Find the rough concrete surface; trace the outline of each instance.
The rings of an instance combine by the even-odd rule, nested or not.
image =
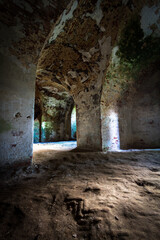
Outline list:
[[[65,8],[69,1],[50,1],[46,0],[40,1],[18,1],[14,0],[8,1],[0,0],[0,70],[0,121],[1,125],[0,136],[0,164],[13,164],[17,162],[24,164],[31,162],[33,151],[33,132],[34,110],[35,85],[36,73],[36,67],[39,54],[51,27]]]
[[[43,144],[35,146],[33,165],[27,168],[13,169],[6,174],[5,169],[1,169],[1,182],[0,215],[1,219],[0,226],[0,238],[3,240],[20,240],[24,239],[29,240],[68,240],[72,239],[103,240],[160,240],[160,164],[159,160],[160,156],[160,151],[124,152],[115,153],[111,152],[107,154],[90,152],[76,152],[70,150],[61,151],[53,150],[51,145],[41,148]]]

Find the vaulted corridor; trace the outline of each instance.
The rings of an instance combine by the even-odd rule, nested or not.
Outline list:
[[[90,240],[160,240],[160,234],[160,94],[160,2],[156,0],[117,0],[113,1],[105,0],[0,0],[0,185],[1,189],[0,204],[0,240],[68,240],[73,239]]]

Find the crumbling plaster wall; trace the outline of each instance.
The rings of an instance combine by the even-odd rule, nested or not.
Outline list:
[[[160,62],[158,62],[157,65],[151,66],[144,72],[140,78],[140,82],[133,86],[132,90],[128,91],[128,97],[127,95],[124,102],[123,98],[119,108],[119,115],[120,145],[121,149],[136,148],[143,148],[141,149],[150,148],[160,148],[160,75],[159,66]],[[125,123],[123,122],[125,118]],[[129,128],[129,133],[127,132]]]
[[[34,104],[36,68],[38,56],[52,25],[69,1],[47,1],[49,0],[35,2],[33,1],[16,1],[12,0],[8,1],[1,0],[0,3],[0,52],[0,127],[0,164],[10,164],[20,162],[23,164],[31,162],[32,157],[33,133],[33,125],[34,113],[33,108]]]
[[[0,15],[1,29],[1,46],[0,50],[1,56],[1,82],[2,87],[1,102],[2,111],[1,121],[3,125],[1,136],[1,159],[2,163],[9,163],[20,160],[30,160],[32,155],[32,140],[34,85],[34,74],[40,50],[41,52],[37,69],[38,81],[40,85],[47,78],[53,83],[61,84],[73,97],[77,107],[77,127],[78,147],[94,150],[101,150],[106,147],[106,140],[110,138],[105,134],[107,127],[106,117],[114,116],[113,126],[117,127],[117,114],[119,110],[120,97],[121,93],[121,84],[117,85],[118,89],[115,94],[113,81],[109,83],[105,81],[106,70],[109,65],[110,56],[113,49],[116,45],[120,30],[129,17],[135,13],[140,13],[144,6],[153,7],[159,1],[145,0],[122,1],[118,0],[113,1],[105,0],[72,1],[66,10],[65,7],[69,1],[40,1],[35,4],[31,1],[7,1],[0,0],[0,7],[2,14]],[[43,44],[47,36],[54,21],[63,9],[65,9],[63,13],[49,35],[42,50]],[[143,30],[153,31],[158,32],[157,28],[159,20],[154,13],[153,18],[157,23],[150,29],[145,25]],[[109,115],[107,109],[111,110],[114,106],[114,110]],[[104,82],[103,94],[101,99],[102,86]],[[115,135],[115,144],[117,144],[117,139]]]
[[[36,69],[34,65],[29,69],[25,69],[23,66],[19,67],[20,63],[15,61],[15,59],[10,56],[3,56],[1,53],[0,62],[1,62],[0,67],[1,84],[0,97],[0,119],[1,123],[0,130],[0,156],[1,164],[10,163],[14,161],[31,161],[32,157],[32,135],[33,119],[34,91],[35,71]]]
[[[9,49],[13,41],[18,41],[23,35],[19,30],[19,26],[11,27],[11,30],[9,34],[9,27],[1,24],[2,33],[0,36],[0,83],[1,87],[0,102],[1,102],[0,107],[1,128],[0,139],[0,156],[1,164],[7,163],[11,163],[14,161],[25,161],[29,162],[32,158],[32,137],[33,115],[34,91],[34,87],[36,67],[34,64],[30,64],[30,68],[27,68],[21,64],[21,62],[14,56],[10,53]],[[7,124],[8,128],[3,127]]]
[[[133,148],[158,148],[160,145],[160,129],[159,125],[160,115],[160,88],[159,81],[160,77],[159,73],[160,55],[160,7],[158,2],[145,1],[147,2],[132,6],[134,6],[132,13],[126,21],[122,25],[118,35],[117,42],[113,48],[109,66],[106,75],[103,87],[101,102],[102,122],[102,145],[104,150],[116,150],[120,148],[124,149]]]
[[[70,6],[65,10],[54,28],[51,32],[41,54],[38,65],[37,73],[39,78],[43,79],[47,75],[55,82],[59,81],[73,97],[77,108],[77,142],[78,148],[86,148],[92,150],[102,150],[101,125],[101,111],[100,104],[102,85],[112,49],[116,40],[119,26],[121,22],[125,20],[130,13],[129,7],[121,1],[110,1],[106,0],[90,1],[75,0],[71,2]]]

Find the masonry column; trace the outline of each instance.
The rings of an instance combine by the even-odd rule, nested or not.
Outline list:
[[[100,108],[99,98],[99,94],[95,93],[92,91],[88,92],[81,92],[76,98],[76,102],[77,122],[77,147],[80,149],[84,149],[91,150],[100,151],[102,150],[101,129]]]

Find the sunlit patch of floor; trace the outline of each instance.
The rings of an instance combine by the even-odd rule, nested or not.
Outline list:
[[[47,150],[62,151],[69,151],[77,148],[77,141],[60,141],[58,142],[54,142],[38,143],[34,143],[33,146],[33,151],[35,152],[43,150]],[[109,150],[106,152],[143,152],[160,151],[160,147],[158,150],[158,148],[156,149],[131,149],[125,150],[119,149],[113,150]]]
[[[74,149],[77,147],[77,141],[58,141],[60,142],[55,142],[41,143],[37,143],[33,144],[33,151],[45,150],[49,149],[47,150],[67,151]]]
[[[70,150],[62,150],[66,143],[52,144],[36,144],[37,151],[34,151],[34,160],[32,165],[28,167],[24,167],[17,171],[12,172],[10,181],[6,173],[5,178],[1,184],[0,214],[2,221],[0,221],[0,239],[11,240],[52,240],[54,235],[54,240],[152,240],[160,240],[160,151],[145,151],[109,152],[105,153],[99,152],[78,152]],[[59,151],[55,146],[55,145],[61,146]]]
[[[133,149],[121,150],[123,149],[110,150],[107,152],[149,152],[160,151],[160,148],[155,148],[157,149]]]

